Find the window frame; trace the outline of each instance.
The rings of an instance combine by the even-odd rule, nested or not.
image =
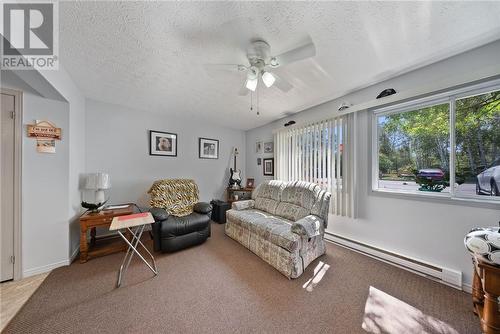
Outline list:
[[[441,199],[450,200],[454,202],[469,202],[491,204],[500,204],[500,197],[490,197],[478,195],[467,195],[456,191],[455,182],[456,177],[455,173],[456,151],[456,129],[455,125],[456,115],[456,100],[462,99],[500,90],[500,79],[497,79],[474,84],[465,85],[459,88],[446,90],[442,92],[429,95],[425,97],[412,99],[404,102],[390,104],[386,106],[369,109],[370,114],[371,128],[371,191],[377,193],[383,193],[421,198]],[[378,117],[407,112],[432,106],[447,103],[449,106],[449,132],[450,154],[449,158],[450,178],[450,191],[446,193],[440,192],[421,192],[379,188],[379,140]]]

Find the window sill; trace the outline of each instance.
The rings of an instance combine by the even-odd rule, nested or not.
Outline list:
[[[410,200],[426,201],[430,202],[473,207],[496,209],[500,209],[500,200],[491,200],[462,197],[451,197],[450,193],[417,192],[383,189],[371,189],[371,195],[394,198],[398,198]]]

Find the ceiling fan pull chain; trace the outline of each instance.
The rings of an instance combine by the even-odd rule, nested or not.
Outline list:
[[[257,98],[257,115],[260,115],[260,111],[259,100],[259,93],[260,89],[258,89],[256,90]]]

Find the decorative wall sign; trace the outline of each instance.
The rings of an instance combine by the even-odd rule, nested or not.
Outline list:
[[[199,158],[204,159],[218,159],[219,154],[219,140],[213,139],[203,138],[199,138]]]
[[[274,176],[274,158],[264,158],[263,161],[263,175],[268,176]]]
[[[61,140],[61,128],[56,127],[54,124],[48,121],[40,120],[36,120],[34,125],[29,123],[27,126],[28,137],[37,139],[37,152],[42,153],[56,153],[55,140]]]
[[[150,136],[149,154],[159,156],[170,156],[177,157],[177,134],[157,131],[149,130]]]
[[[35,125],[28,124],[28,137],[32,138],[43,139],[41,138],[48,139],[54,139],[61,140],[61,128],[58,128],[49,121],[36,121]]]

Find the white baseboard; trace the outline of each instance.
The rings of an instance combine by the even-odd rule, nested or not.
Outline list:
[[[471,294],[472,294],[472,286],[469,284],[465,283],[463,284],[462,285],[462,289],[463,291],[468,293]]]
[[[70,264],[70,260],[68,259],[62,261],[42,266],[29,269],[23,271],[23,278],[43,273],[50,272],[50,271],[59,267],[66,266]]]
[[[471,286],[462,282],[462,272],[455,270],[441,267],[416,259],[406,257],[356,241],[326,232],[325,235],[325,240],[329,241],[338,245],[400,268],[414,273],[460,290],[471,293]]]
[[[59,267],[66,266],[70,265],[75,259],[78,255],[79,251],[79,245],[73,250],[70,255],[69,259],[50,264],[34,268],[28,269],[23,271],[23,275],[22,277],[24,278],[35,275],[49,272]]]
[[[69,263],[70,265],[73,262],[78,255],[79,253],[79,243],[74,249],[72,252],[70,256]]]

